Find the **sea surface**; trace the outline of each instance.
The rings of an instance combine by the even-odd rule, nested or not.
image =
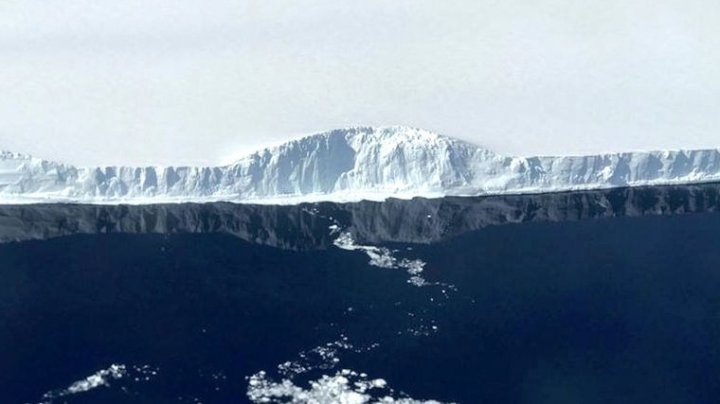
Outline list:
[[[323,203],[288,206],[257,206],[222,203],[137,206],[32,205],[0,207],[0,403],[407,403],[716,403],[720,391],[720,184],[516,196],[399,200],[343,204]]]

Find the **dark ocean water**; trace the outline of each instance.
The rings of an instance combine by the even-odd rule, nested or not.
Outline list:
[[[231,205],[94,206],[62,205],[0,207],[0,403],[195,403],[290,402],[314,395],[331,402],[332,393],[366,402],[384,397],[466,403],[715,403],[720,395],[720,200],[719,184],[523,196],[301,205],[284,207]]]

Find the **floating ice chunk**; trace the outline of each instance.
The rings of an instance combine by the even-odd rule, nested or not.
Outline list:
[[[349,232],[341,232],[338,237],[334,240],[334,245],[342,249],[350,251],[362,251],[370,258],[369,265],[391,269],[404,269],[410,276],[407,282],[414,286],[420,287],[432,285],[443,285],[438,283],[431,283],[426,281],[421,275],[427,263],[419,259],[397,259],[389,248],[357,244]],[[450,288],[455,289],[453,285],[444,285]],[[333,234],[339,232],[336,227]]]
[[[44,394],[41,400],[40,404],[50,404],[61,398],[90,391],[98,388],[111,386],[111,382],[126,379],[130,381],[141,382],[146,382],[158,374],[158,369],[148,365],[136,366],[128,366],[121,364],[111,364],[107,369],[102,369],[83,379],[71,383],[67,388],[50,391]]]
[[[390,404],[442,404],[434,400],[418,400],[406,397],[393,398],[394,391],[388,387],[387,382],[383,379],[368,379],[366,374],[343,368],[332,375],[323,375],[319,379],[310,381],[306,387],[299,386],[289,379],[284,379],[278,382],[274,381],[268,377],[266,372],[261,371],[249,377],[247,395],[252,403],[264,403],[283,402],[297,404]]]
[[[109,381],[115,379],[121,379],[127,375],[127,369],[125,365],[119,364],[113,364],[109,367],[98,371],[84,379],[74,382],[66,388],[49,392],[43,395],[43,403],[49,403],[58,398],[85,392],[101,387],[110,385]]]

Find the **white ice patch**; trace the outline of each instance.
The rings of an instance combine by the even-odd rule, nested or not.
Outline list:
[[[147,366],[134,366],[130,368],[122,364],[113,364],[106,369],[102,369],[83,379],[74,382],[66,388],[50,391],[44,394],[40,404],[50,404],[60,398],[87,392],[100,387],[109,387],[112,380],[128,379],[136,381],[134,382],[148,381],[158,373],[157,369]]]
[[[339,235],[334,241],[334,245],[342,249],[350,251],[363,251],[370,259],[370,265],[383,268],[396,269],[406,269],[410,275],[419,275],[423,270],[426,263],[421,260],[410,260],[406,259],[398,260],[390,249],[383,247],[364,245],[357,244],[350,233],[344,232]],[[337,232],[337,228],[333,228],[332,231]]]
[[[363,251],[370,259],[369,264],[377,267],[393,269],[404,269],[410,276],[407,282],[415,286],[420,287],[434,285],[446,286],[451,289],[455,289],[454,285],[447,285],[439,283],[431,283],[421,276],[427,263],[419,259],[399,259],[394,256],[394,252],[388,248],[366,245],[358,245],[349,232],[342,232],[334,241],[334,245],[342,249],[350,251]],[[334,224],[330,229],[332,234],[340,232],[339,228]]]
[[[299,354],[299,359],[282,363],[278,367],[279,372],[288,378],[314,370],[326,370],[334,368],[340,362],[339,353],[342,350],[351,350],[355,348],[349,343],[347,337],[342,336],[341,339],[318,346],[308,351],[304,351]]]
[[[276,382],[270,379],[265,372],[261,371],[249,377],[247,397],[254,403],[281,403],[304,404],[368,404],[372,403],[383,404],[442,404],[433,400],[418,400],[406,397],[400,398],[392,398],[393,390],[388,387],[386,381],[382,379],[369,379],[366,373],[360,373],[347,369],[337,371],[334,375],[324,375],[316,380],[312,381],[304,388],[287,379]]]
[[[84,379],[74,382],[66,388],[49,392],[43,395],[43,399],[42,403],[52,403],[55,399],[89,391],[104,386],[106,387],[110,385],[109,381],[111,380],[120,379],[127,376],[127,369],[125,365],[112,364],[110,367],[98,371]]]
[[[297,359],[292,361],[287,361],[277,366],[279,374],[287,378],[291,379],[299,375],[314,371],[325,371],[336,368],[340,362],[340,354],[344,351],[350,351],[354,353],[362,353],[370,351],[378,347],[379,343],[373,343],[366,346],[358,346],[351,344],[346,336],[341,335],[338,340],[325,343],[312,349],[300,352]]]
[[[340,339],[321,345],[310,350],[301,352],[297,360],[283,363],[277,366],[279,381],[275,380],[264,371],[260,371],[247,378],[248,382],[247,396],[252,403],[328,404],[394,404],[442,404],[433,400],[415,400],[390,388],[385,380],[378,378],[372,379],[366,374],[347,369],[339,369],[341,351],[351,351],[355,353],[367,352],[378,347],[377,343],[362,347],[355,346],[349,342],[347,337],[341,335]],[[297,381],[300,375],[305,375],[307,382],[303,383]],[[309,372],[317,372],[310,376]]]

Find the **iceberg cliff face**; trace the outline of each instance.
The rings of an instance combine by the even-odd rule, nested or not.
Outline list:
[[[397,197],[530,193],[633,186],[720,181],[720,153],[717,149],[684,151],[623,153],[582,156],[544,157],[514,157],[499,155],[473,144],[421,130],[403,127],[342,129],[311,136],[254,153],[230,165],[214,167],[79,167],[7,152],[0,152],[0,203],[53,201],[150,203],[176,201],[293,202],[327,200],[337,201]]]
[[[126,205],[52,204],[0,205],[0,244],[28,240],[41,240],[78,234],[119,233],[124,234],[168,234],[213,233],[229,234],[251,243],[293,250],[324,249],[334,244],[340,234],[345,233],[358,243],[378,245],[388,243],[434,243],[486,227],[520,223],[577,221],[598,218],[650,216],[716,212],[720,211],[720,183],[707,184],[630,188],[522,195],[501,195],[477,197],[450,197],[439,199],[400,200],[394,199],[381,202],[324,203],[310,207],[303,205],[260,205],[235,203]],[[331,226],[342,232],[330,231]]]

